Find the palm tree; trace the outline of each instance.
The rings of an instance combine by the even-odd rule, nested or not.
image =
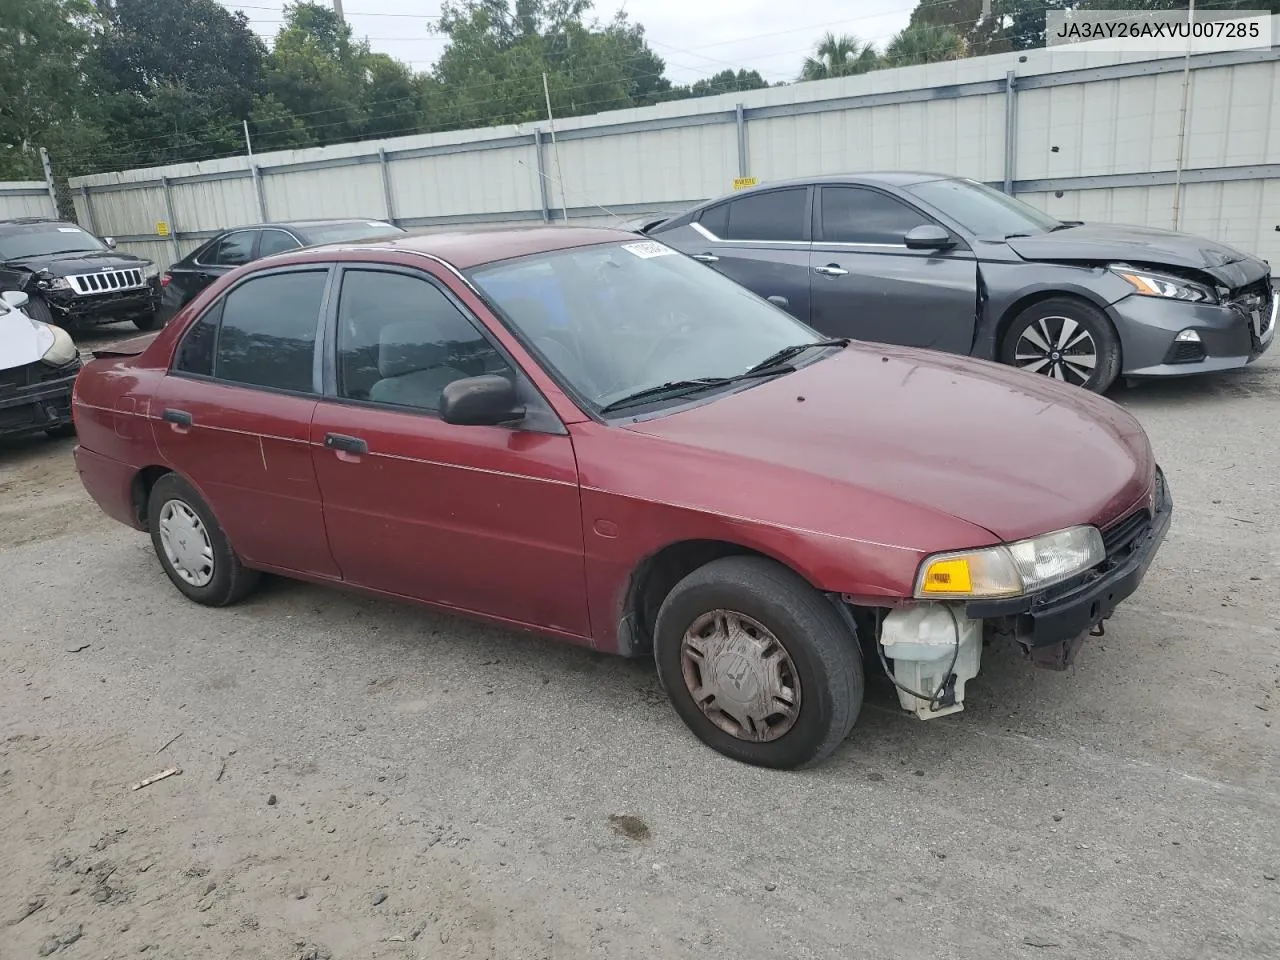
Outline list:
[[[964,41],[954,30],[947,26],[922,24],[908,27],[896,34],[886,49],[882,66],[895,67],[931,63],[963,58],[966,54]]]
[[[803,64],[800,80],[816,80],[860,74],[876,69],[879,64],[879,57],[873,43],[849,34],[836,35],[828,31],[815,47],[814,55],[806,58]]]

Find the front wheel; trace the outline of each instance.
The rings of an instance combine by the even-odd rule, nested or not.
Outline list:
[[[140,331],[151,331],[157,329],[163,325],[161,311],[157,310],[149,314],[135,317],[132,320],[133,325]]]
[[[861,658],[856,639],[828,601],[792,571],[759,557],[728,557],[706,564],[681,580],[662,603],[655,624],[655,656],[660,680],[678,714],[695,735],[713,749],[733,759],[757,766],[790,769],[815,764],[829,756],[851,731],[861,707],[864,683]]]
[[[1002,342],[1000,358],[1003,363],[1099,393],[1105,392],[1114,382],[1121,370],[1121,353],[1119,341],[1111,322],[1098,308],[1084,301],[1069,297],[1054,297],[1035,304],[1021,312],[1011,323]]]

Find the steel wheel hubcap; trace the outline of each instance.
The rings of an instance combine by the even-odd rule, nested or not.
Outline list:
[[[185,503],[179,500],[169,500],[161,507],[158,526],[160,539],[166,558],[173,569],[185,582],[196,587],[203,587],[212,580],[214,573],[214,551],[207,529],[197,514]]]
[[[738,739],[751,742],[769,742],[779,739],[793,727],[800,713],[801,691],[798,674],[788,653],[772,632],[749,616],[719,608],[698,617],[685,633],[681,646],[681,669],[688,693],[706,717],[720,729]]]
[[[1077,385],[1084,385],[1092,378],[1098,362],[1098,351],[1093,337],[1085,327],[1069,317],[1052,316],[1035,320],[1022,332],[1015,347],[1014,363],[1019,368]]]

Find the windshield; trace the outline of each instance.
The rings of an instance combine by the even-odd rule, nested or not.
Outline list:
[[[697,379],[739,376],[787,346],[822,342],[820,337],[809,327],[721,275],[659,243],[649,240],[578,248],[509,261],[470,271],[470,279],[515,330],[577,393],[598,409],[653,386]]]
[[[41,223],[5,228],[0,237],[0,260],[5,260],[38,256],[46,256],[72,252],[101,251],[107,249],[98,239],[80,228],[70,224]]]
[[[1010,196],[972,180],[962,179],[941,179],[908,186],[903,189],[929,204],[973,234],[982,237],[1005,237],[1011,234],[1038,234],[1048,232],[1060,225],[1060,221]]]
[[[359,221],[357,222],[308,226],[304,228],[309,243],[316,245],[337,242],[367,239],[405,233],[400,228],[387,223],[375,221]]]

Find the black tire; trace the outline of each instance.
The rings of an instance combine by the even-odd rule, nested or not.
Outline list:
[[[139,331],[150,331],[155,330],[163,326],[161,311],[157,310],[152,313],[147,315],[133,318],[131,322]]]
[[[1002,363],[1061,380],[1097,393],[1103,393],[1110,388],[1121,371],[1122,359],[1119,339],[1109,319],[1100,309],[1083,300],[1067,296],[1057,296],[1034,304],[1017,315],[1008,328],[1000,347],[1000,359]],[[1088,368],[1084,361],[1093,356],[1094,364],[1087,376],[1080,375]],[[1050,349],[1041,350],[1041,341]]]
[[[718,559],[692,572],[675,585],[660,607],[655,627],[654,653],[660,680],[680,718],[703,743],[730,758],[752,765],[781,769],[793,769],[818,763],[830,755],[852,730],[862,704],[864,687],[863,665],[857,641],[830,602],[794,573],[769,559],[742,556]],[[697,705],[685,679],[682,648],[686,632],[701,616],[723,609],[749,618],[765,628],[790,659],[798,684],[798,717],[778,738],[762,742],[742,739],[721,728]]]
[[[155,551],[166,573],[177,589],[190,599],[204,605],[218,607],[234,604],[245,598],[259,582],[260,574],[244,566],[232,548],[211,510],[189,483],[173,472],[160,478],[153,486],[148,502],[148,525]],[[207,583],[195,584],[184,579],[168,556],[161,536],[161,521],[166,505],[172,502],[181,505],[195,515],[207,536],[212,552],[212,575]]]

